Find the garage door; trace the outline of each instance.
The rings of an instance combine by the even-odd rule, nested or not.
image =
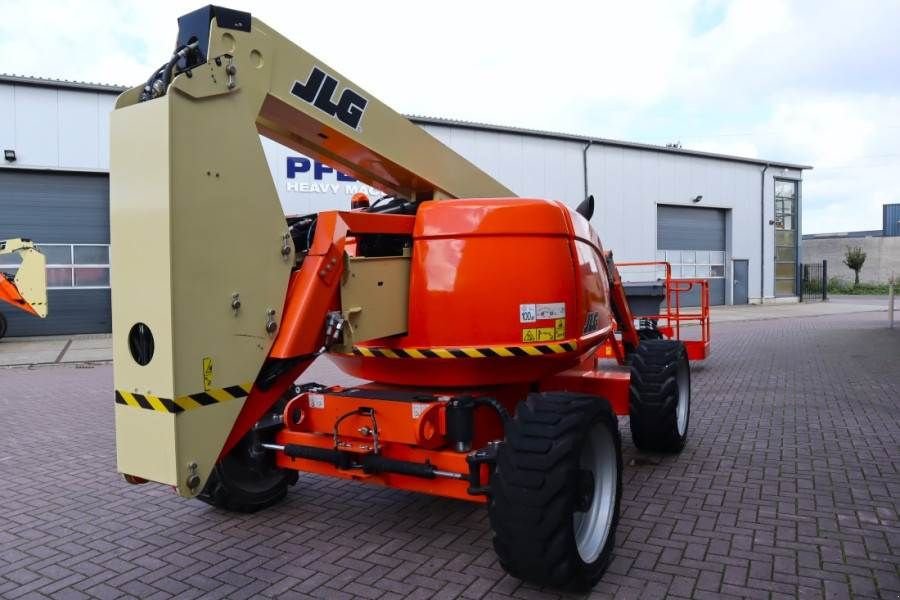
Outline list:
[[[22,237],[34,240],[47,257],[49,317],[42,320],[7,306],[0,306],[9,323],[8,336],[19,336],[109,332],[111,328],[109,274],[109,193],[108,176],[102,175],[0,170],[0,239]],[[11,275],[18,267],[7,260],[0,268]]]
[[[672,265],[673,277],[709,279],[710,303],[716,305],[725,304],[725,240],[726,222],[724,210],[707,208],[659,205],[658,209],[657,222],[657,260],[667,260]],[[699,305],[699,291],[681,298],[689,305]]]

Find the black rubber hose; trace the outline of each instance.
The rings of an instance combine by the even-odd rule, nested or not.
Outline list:
[[[167,63],[162,65],[152,73],[152,74],[145,83],[144,88],[145,92],[151,92],[153,83],[160,75],[166,67]]]
[[[324,462],[332,464],[341,469],[349,469],[352,465],[352,456],[345,452],[334,449],[323,448],[291,444],[284,445],[283,453],[287,456],[293,458],[299,458]]]
[[[171,80],[174,67],[178,60],[183,56],[182,52],[188,46],[180,46],[173,54],[171,58],[164,68],[163,75],[163,89],[166,90]]]
[[[365,472],[370,473],[378,473],[387,472],[428,479],[432,479],[436,478],[434,465],[426,463],[417,463],[393,459],[374,454],[369,454],[361,457],[360,461]]]
[[[505,406],[494,398],[490,397],[475,397],[474,401],[476,405],[487,406],[491,407],[496,411],[504,425],[511,421],[511,417]]]

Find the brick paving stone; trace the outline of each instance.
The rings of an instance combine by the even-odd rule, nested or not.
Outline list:
[[[615,560],[589,598],[897,598],[900,594],[900,418],[900,332],[886,330],[881,312],[715,324],[711,359],[694,367],[690,442],[679,456],[646,456],[635,451],[622,419],[625,468],[622,512]],[[234,515],[174,496],[163,485],[128,486],[116,475],[111,400],[111,366],[0,369],[0,598],[288,598],[454,598],[586,598],[524,584],[504,574],[494,557],[485,510],[472,504],[303,474],[283,504],[252,515]],[[304,379],[345,385],[354,383],[322,359]]]

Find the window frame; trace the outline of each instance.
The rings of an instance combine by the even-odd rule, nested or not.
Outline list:
[[[672,269],[672,279],[719,279],[726,280],[728,272],[726,266],[727,256],[727,252],[723,250],[671,249],[657,249],[657,260],[662,260],[668,262]],[[710,276],[696,276],[697,267],[705,267],[709,269]],[[681,252],[686,252],[693,253],[693,262],[683,262]],[[697,262],[698,253],[706,253],[708,260],[705,262]],[[722,275],[712,275],[713,267],[722,267]],[[684,267],[688,267],[695,274],[690,276],[683,276]],[[714,253],[721,253],[722,257],[722,262],[713,261]],[[678,253],[678,261],[670,260],[670,253]],[[665,275],[660,275],[661,270],[656,275],[661,278]]]
[[[87,290],[110,289],[110,284],[104,285],[76,285],[75,274],[75,269],[104,269],[108,272],[111,283],[111,268],[109,259],[110,249],[110,243],[35,243],[39,251],[46,247],[68,247],[69,263],[47,262],[46,269],[67,269],[69,276],[69,285],[48,285],[47,290]],[[75,247],[102,247],[106,249],[107,257],[107,263],[95,263],[75,264]],[[15,275],[20,265],[16,264],[3,264],[0,268]]]
[[[800,249],[800,236],[801,186],[802,180],[783,177],[773,177],[773,214],[774,230],[772,252],[772,292],[775,297],[792,297],[798,295],[800,271],[799,265]],[[790,277],[778,277],[779,265],[790,264],[794,265],[794,275]],[[793,248],[794,260],[778,260],[779,248]],[[779,244],[779,232],[789,232],[793,234],[793,244]],[[779,292],[779,282],[784,282],[793,280],[791,293]],[[779,192],[788,185],[792,188],[792,193],[789,197]],[[790,220],[790,228],[785,227],[785,216]]]

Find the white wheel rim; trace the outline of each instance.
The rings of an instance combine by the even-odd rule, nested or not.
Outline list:
[[[686,432],[688,423],[690,400],[690,378],[689,365],[688,360],[684,359],[679,362],[678,369],[676,375],[677,394],[678,395],[676,411],[677,415],[677,430],[679,436],[684,436]]]
[[[580,469],[590,471],[593,476],[593,495],[586,511],[573,513],[573,523],[578,554],[585,563],[591,563],[597,560],[606,544],[612,525],[615,509],[618,468],[615,444],[611,433],[605,425],[598,423],[592,428],[582,448],[579,463]]]

